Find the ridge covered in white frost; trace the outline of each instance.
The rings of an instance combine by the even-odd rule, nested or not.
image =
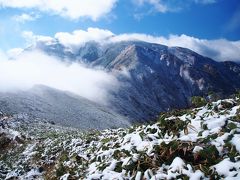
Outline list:
[[[232,99],[220,100],[216,102],[210,103],[203,107],[186,110],[178,110],[161,114],[157,122],[150,124],[134,126],[127,129],[114,129],[101,131],[81,132],[75,129],[64,128],[54,125],[37,121],[33,122],[29,122],[26,118],[20,117],[5,117],[2,115],[0,126],[0,179],[7,179],[15,178],[24,179],[97,179],[134,179],[138,180],[143,179],[213,179],[240,179],[240,99]]]

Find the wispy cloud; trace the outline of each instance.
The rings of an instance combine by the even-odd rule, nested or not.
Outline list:
[[[204,4],[212,4],[217,2],[217,0],[195,0],[195,3]]]
[[[155,11],[159,12],[164,13],[168,11],[169,11],[169,6],[168,8],[167,4],[164,3],[160,0],[132,0],[133,4],[137,6],[136,7],[140,9],[141,10],[140,8],[145,8],[143,7],[147,5],[151,7],[150,8],[147,12],[144,13],[149,14],[149,12]],[[143,14],[142,11],[141,14]],[[138,12],[137,14],[139,14]]]
[[[24,23],[30,21],[34,21],[40,17],[38,14],[33,14],[35,13],[28,14],[24,13],[22,14],[13,16],[13,18],[12,16],[13,20],[17,21],[15,22]]]
[[[36,10],[65,17],[72,19],[78,19],[82,17],[89,17],[94,21],[107,14],[113,9],[116,4],[117,0],[70,0],[72,1],[66,0],[14,0],[0,0],[0,8],[10,8],[25,9]]]
[[[228,23],[225,27],[225,29],[228,33],[229,32],[235,31],[235,30],[240,28],[240,4],[239,6],[233,14],[231,18],[230,18]]]
[[[212,4],[217,2],[217,0],[186,0],[182,1],[178,0],[132,0],[133,4],[135,5],[137,10],[136,11],[134,14],[134,18],[135,18],[138,20],[144,16],[154,13],[161,13],[172,12],[176,12],[180,11],[193,4],[198,4],[207,5]],[[145,10],[143,13],[143,8],[145,8]],[[146,8],[146,7],[148,7],[147,11]]]
[[[138,6],[142,6],[146,4],[152,5],[156,11],[161,12],[163,13],[168,11],[169,9],[167,5],[160,0],[134,0],[134,3],[138,5]]]

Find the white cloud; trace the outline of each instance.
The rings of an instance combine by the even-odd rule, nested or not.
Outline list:
[[[107,103],[107,94],[109,89],[117,87],[117,80],[111,75],[103,71],[99,70],[89,69],[78,63],[74,63],[68,64],[48,55],[36,51],[34,52],[24,52],[14,60],[9,60],[5,55],[0,53],[0,70],[1,74],[0,79],[0,84],[4,84],[4,86],[0,86],[0,91],[4,92],[8,91],[12,91],[17,89],[22,90],[27,90],[35,85],[40,84],[63,90],[69,91],[99,103]]]
[[[21,54],[21,53],[25,50],[21,48],[14,48],[7,51],[7,56],[11,59],[15,58]],[[0,57],[2,57],[1,54]]]
[[[24,23],[28,21],[34,21],[39,18],[39,15],[33,13],[31,14],[22,13],[24,14],[13,16],[13,20],[14,20],[20,23]]]
[[[38,42],[42,42],[46,43],[50,42],[54,40],[55,39],[49,36],[36,35],[31,31],[23,31],[22,33],[22,37],[24,38],[26,42],[26,46],[30,46],[34,45],[33,46]]]
[[[209,40],[205,39],[200,39],[196,38],[185,35],[176,36],[178,35],[172,35],[168,37],[170,38],[163,38],[158,42],[169,46],[178,46],[188,48],[200,54],[214,59],[218,61],[225,61],[227,60],[236,61],[240,62],[240,40],[236,41],[231,41],[224,39]]]
[[[114,35],[111,31],[102,29],[94,28],[88,28],[87,31],[82,30],[78,30],[74,31],[71,33],[62,32],[56,33],[55,37],[59,42],[67,47],[71,48],[73,51],[80,46],[85,43],[89,41],[94,41],[101,42],[106,41],[106,40]]]
[[[240,40],[238,41],[231,41],[224,39],[209,40],[205,39],[200,39],[193,37],[188,36],[183,34],[184,35],[171,35],[167,38],[162,36],[156,37],[158,36],[154,36],[143,34],[122,34],[112,38],[111,40],[117,42],[117,41],[126,40],[139,40],[148,42],[161,44],[169,46],[176,46],[188,48],[200,54],[214,59],[218,61],[225,61],[227,60],[236,61],[240,62]]]
[[[67,17],[71,19],[78,19],[81,17],[89,17],[93,20],[96,20],[101,17],[109,13],[114,7],[117,1],[118,0],[0,0],[0,7],[7,8],[33,9],[62,16],[63,17]]]

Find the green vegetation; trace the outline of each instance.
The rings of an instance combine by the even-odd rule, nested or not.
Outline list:
[[[193,96],[191,99],[191,103],[193,107],[198,107],[205,106],[207,103],[206,99],[203,97],[197,96]]]
[[[159,174],[164,177],[172,175],[172,179],[190,179],[190,173],[201,172],[201,178],[218,179],[223,179],[227,177],[216,170],[215,165],[227,159],[234,164],[231,170],[232,174],[237,177],[236,173],[240,173],[235,164],[240,160],[240,153],[232,140],[240,134],[240,103],[237,99],[233,100],[223,100],[212,103],[207,103],[200,98],[195,97],[195,106],[205,104],[206,106],[193,109],[174,110],[166,113],[161,113],[158,119],[155,123],[138,125],[133,126],[127,129],[112,129],[101,131],[92,130],[88,132],[80,132],[75,129],[65,129],[52,124],[44,124],[37,122],[30,124],[22,124],[18,127],[10,126],[0,136],[1,142],[0,167],[4,167],[6,172],[15,170],[23,177],[32,169],[36,169],[44,179],[60,179],[63,175],[67,175],[69,179],[83,179],[92,175],[97,179],[101,179],[106,173],[111,172],[105,176],[109,178],[111,173],[118,177],[129,179],[134,178],[138,175],[139,177],[149,179]],[[183,163],[180,168],[174,169],[173,163],[176,158],[180,158]],[[19,132],[18,138],[9,136],[14,129]],[[4,175],[0,174],[0,178],[5,179]]]

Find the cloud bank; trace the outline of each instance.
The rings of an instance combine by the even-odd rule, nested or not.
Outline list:
[[[43,36],[35,35],[31,32],[25,32],[25,37],[27,41],[31,44],[38,42],[50,43],[53,41],[57,41],[66,47],[74,51],[76,50],[85,43],[89,41],[95,41],[103,44],[106,43],[120,42],[121,41],[137,40],[166,45],[169,46],[176,46],[188,48],[200,54],[211,58],[217,61],[233,61],[240,62],[240,40],[236,41],[230,41],[226,39],[217,39],[213,40],[201,39],[185,35],[184,34],[180,35],[169,35],[169,37],[159,36],[154,36],[146,34],[131,33],[121,34],[115,34],[109,30],[96,28],[89,28],[86,30],[77,30],[70,33],[66,32],[62,32],[56,33],[54,37]]]
[[[81,17],[89,17],[94,21],[107,14],[113,9],[117,1],[118,0],[0,0],[0,7],[4,8],[6,7],[10,8],[25,9],[38,10],[40,11],[49,13],[72,19],[78,19]]]
[[[72,63],[70,64],[59,60],[54,57],[52,57],[37,51],[31,52],[25,52],[18,56],[13,60],[9,60],[5,53],[0,53],[0,70],[1,74],[0,79],[0,91],[5,92],[19,90],[26,90],[33,87],[35,85],[41,84],[58,89],[72,92],[93,101],[104,104],[107,104],[107,100],[108,90],[113,88],[117,88],[118,83],[114,76],[110,75],[103,71],[99,70],[89,69],[78,63]]]
[[[111,31],[102,29],[94,28],[88,28],[87,31],[82,30],[78,30],[74,31],[71,33],[62,32],[56,33],[54,37],[59,41],[59,42],[67,47],[71,47],[72,51],[76,49],[83,44],[89,41],[106,42],[108,38],[110,38],[114,35]]]
[[[187,48],[192,50],[204,56],[210,57],[211,58],[217,61],[233,61],[240,62],[240,40],[236,41],[231,41],[224,39],[217,39],[213,40],[201,39],[185,35],[184,34],[180,35],[170,35],[169,37],[157,36],[153,36],[145,34],[122,34],[116,36],[112,38],[112,41],[133,40],[139,40],[148,42],[161,44],[169,46],[177,46]]]

